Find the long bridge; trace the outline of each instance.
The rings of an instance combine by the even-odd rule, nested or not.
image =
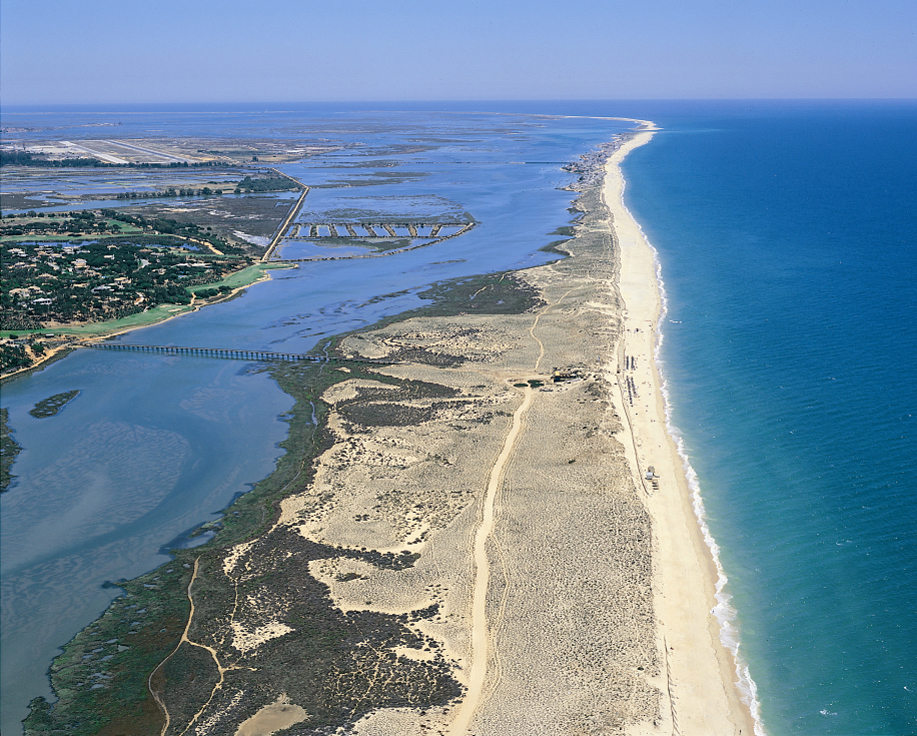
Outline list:
[[[105,342],[95,342],[93,343],[84,343],[83,347],[108,350],[150,353],[156,354],[252,361],[280,361],[337,362],[342,360],[346,362],[371,363],[380,365],[388,363],[369,359],[340,359],[289,352],[277,352],[253,349],[154,345]]]

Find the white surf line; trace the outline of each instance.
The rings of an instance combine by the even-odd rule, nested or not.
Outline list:
[[[506,438],[500,454],[492,470],[483,504],[482,519],[475,536],[474,545],[475,578],[472,609],[472,663],[466,695],[449,730],[450,736],[462,736],[467,733],[470,722],[482,699],[489,656],[489,639],[486,615],[486,602],[490,573],[490,567],[487,555],[487,543],[493,532],[495,499],[503,478],[503,473],[521,429],[523,416],[531,405],[534,394],[533,389],[529,386],[524,389],[524,399],[513,415],[512,427]]]
[[[707,527],[698,485],[676,429],[671,425],[668,395],[659,357],[662,334],[659,324],[666,311],[665,298],[657,255],[623,200],[625,182],[620,164],[631,150],[648,142],[657,129],[644,126],[607,160],[603,197],[610,211],[621,258],[617,282],[623,304],[624,329],[619,343],[618,364],[627,376],[625,356],[639,357],[639,367],[629,369],[640,392],[631,405],[620,382],[617,394],[622,421],[630,427],[631,443],[624,448],[635,479],[647,492],[643,502],[653,522],[654,606],[665,655],[667,687],[666,698],[674,734],[752,734],[765,736],[759,717],[754,685],[738,656],[734,630],[727,630],[717,614],[725,603],[720,591],[725,581],[716,546]],[[651,462],[660,470],[660,489],[646,488],[644,470]]]

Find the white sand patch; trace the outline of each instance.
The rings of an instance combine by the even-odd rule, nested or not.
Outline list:
[[[387,708],[378,710],[366,715],[356,723],[352,732],[354,736],[390,736],[394,734],[401,736],[429,736],[440,732],[445,725],[450,711],[445,708],[428,708],[422,711],[415,709],[403,708],[391,709]]]
[[[230,549],[223,561],[223,571],[228,577],[232,574],[239,559],[246,554],[256,541],[252,540],[237,545]]]
[[[243,722],[235,732],[235,736],[268,736],[280,730],[288,728],[307,719],[309,714],[300,706],[289,702],[288,696],[284,693],[273,703],[264,707],[254,715]]]
[[[247,653],[267,642],[293,631],[291,627],[281,622],[276,621],[254,628],[248,628],[237,621],[233,621],[231,625],[233,632],[232,647],[243,653]]]
[[[262,247],[266,247],[270,244],[270,239],[266,237],[251,235],[239,230],[232,231],[235,236],[249,243]]]
[[[328,388],[323,395],[323,400],[330,404],[354,400],[359,394],[359,389],[363,388],[370,389],[383,389],[394,390],[399,387],[393,385],[364,379],[354,379],[335,384]]]
[[[397,646],[393,650],[398,656],[402,656],[413,661],[433,661],[435,658],[435,654],[429,651],[402,646]]]

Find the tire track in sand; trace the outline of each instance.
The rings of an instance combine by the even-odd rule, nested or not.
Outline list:
[[[531,405],[534,395],[533,387],[528,386],[524,389],[523,401],[514,413],[512,426],[505,440],[500,454],[491,472],[483,504],[482,519],[475,536],[473,554],[475,569],[475,579],[472,608],[472,663],[466,695],[448,731],[449,736],[463,736],[467,731],[472,718],[484,698],[484,688],[488,662],[491,658],[490,639],[486,614],[486,602],[490,579],[490,565],[487,555],[487,544],[493,533],[495,522],[494,510],[496,498],[501,486],[505,467],[511,455],[522,426],[524,416]],[[561,303],[572,291],[572,287],[554,302],[545,306],[537,315],[528,333],[539,346],[539,354],[534,366],[534,374],[538,373],[546,352],[544,343],[534,334],[541,317],[550,309]],[[505,613],[506,597],[505,593],[494,625],[498,625]],[[494,651],[495,669],[499,672],[499,661]],[[502,559],[502,551],[498,544],[496,552]]]
[[[495,517],[494,513],[495,499],[500,487],[505,466],[512,454],[516,440],[522,427],[523,418],[531,404],[534,393],[531,386],[525,388],[523,401],[513,414],[513,422],[500,454],[491,472],[483,504],[482,519],[475,536],[474,547],[475,582],[473,593],[472,618],[472,663],[466,695],[449,729],[450,736],[461,736],[466,733],[472,718],[481,702],[485,683],[490,646],[486,614],[486,601],[490,575],[490,566],[487,555],[487,543],[493,533]]]

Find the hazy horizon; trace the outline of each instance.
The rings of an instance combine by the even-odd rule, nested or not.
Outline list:
[[[916,4],[903,0],[855,1],[844,5],[816,0],[802,6],[783,0],[759,6],[739,6],[720,0],[704,0],[691,6],[660,0],[633,5],[586,0],[562,9],[543,0],[441,5],[415,0],[394,0],[384,5],[361,0],[339,5],[281,1],[258,7],[240,0],[200,0],[194,4],[165,0],[154,5],[92,0],[78,4],[61,0],[1,0],[0,11],[0,104],[4,106],[163,104],[232,104],[284,100],[323,102],[740,99],[909,99],[917,96]]]

